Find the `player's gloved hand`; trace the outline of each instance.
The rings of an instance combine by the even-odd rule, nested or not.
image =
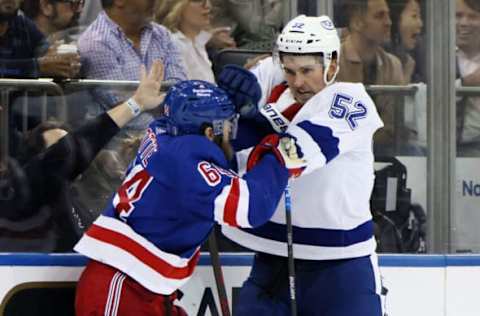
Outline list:
[[[272,153],[277,159],[277,160],[287,168],[291,177],[297,177],[301,175],[306,166],[306,161],[300,158],[298,154],[297,146],[294,139],[288,136],[282,136],[275,134],[270,134],[263,138],[261,142],[251,151],[247,161],[247,171],[251,170],[263,157],[266,153]]]
[[[261,97],[261,88],[255,75],[248,70],[236,65],[230,64],[224,67],[218,78],[217,83],[219,87],[226,91],[241,117],[250,118],[254,117],[258,112],[258,103]]]

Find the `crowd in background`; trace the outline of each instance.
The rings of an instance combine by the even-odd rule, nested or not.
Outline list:
[[[0,0],[0,77],[33,79],[45,77],[54,78],[60,83],[65,79],[138,80],[141,64],[149,69],[156,58],[162,60],[165,68],[164,80],[199,79],[215,83],[214,62],[223,49],[241,49],[271,51],[276,37],[287,18],[283,0],[259,0],[245,1],[221,0]],[[342,43],[339,65],[338,81],[361,82],[367,85],[398,85],[415,84],[418,93],[409,98],[387,93],[372,93],[385,127],[375,135],[375,153],[379,155],[426,155],[425,47],[424,43],[425,0],[343,0],[335,2],[335,24],[341,33]],[[57,182],[57,194],[35,202],[34,210],[10,216],[0,216],[0,251],[36,250],[45,251],[64,251],[70,249],[77,236],[75,232],[94,219],[118,185],[145,129],[158,112],[144,112],[131,122],[95,157],[90,157],[66,179]],[[67,97],[69,112],[67,122],[43,121],[39,112],[39,100],[29,96],[28,132],[21,130],[19,122],[24,121],[22,94],[12,94],[9,105],[10,156],[15,159],[8,163],[9,169],[22,168],[69,132],[69,126],[80,129],[84,120],[94,118],[129,98],[132,93],[112,88],[96,88],[71,93]],[[457,67],[458,85],[475,86],[480,84],[480,4],[474,0],[456,0],[457,36]],[[460,155],[473,156],[480,154],[480,97],[470,97],[457,99],[458,150]],[[51,214],[68,214],[70,219],[68,223]],[[311,11],[307,1],[299,1],[299,6]],[[53,113],[53,101],[49,100],[47,114]],[[0,207],[13,207],[2,200]],[[252,60],[246,67],[254,67],[256,60]],[[73,231],[72,236],[65,238],[66,231]],[[44,240],[36,245],[31,240]],[[316,12],[299,12],[312,15]],[[59,191],[63,192],[59,203]]]

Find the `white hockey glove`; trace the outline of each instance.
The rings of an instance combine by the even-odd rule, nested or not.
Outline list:
[[[247,165],[247,171],[251,170],[263,157],[266,153],[272,153],[277,159],[277,160],[287,168],[291,177],[298,177],[306,167],[306,161],[299,157],[296,143],[293,138],[286,136],[281,137],[276,134],[270,134],[263,138],[261,142],[252,150],[248,158]]]

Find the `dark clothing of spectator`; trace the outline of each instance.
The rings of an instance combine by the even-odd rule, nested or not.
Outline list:
[[[300,14],[304,14],[308,16],[316,16],[318,15],[317,10],[317,4],[315,1],[305,0],[297,0],[297,13]]]
[[[24,171],[31,194],[25,207],[15,209],[3,210],[0,214],[0,251],[36,251],[57,252],[71,251],[73,246],[83,232],[85,222],[91,223],[90,214],[86,214],[74,206],[70,192],[71,182],[85,170],[98,153],[119,130],[119,128],[107,113],[89,121],[81,127],[65,136],[57,143],[51,146],[45,151],[30,159],[24,166]]]
[[[17,78],[38,78],[39,72],[37,57],[45,53],[48,47],[48,43],[44,35],[40,32],[32,21],[22,15],[18,15],[8,22],[8,28],[6,33],[0,37],[0,77]]]

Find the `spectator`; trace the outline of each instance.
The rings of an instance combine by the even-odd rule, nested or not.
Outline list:
[[[390,11],[390,15],[392,22],[392,40],[385,47],[388,52],[396,56],[401,61],[405,83],[409,84],[415,83],[416,89],[416,93],[403,96],[403,105],[402,110],[404,118],[403,126],[409,137],[408,141],[410,148],[416,148],[419,153],[426,152],[427,140],[427,117],[426,76],[425,45],[422,35],[423,24],[422,13],[423,9],[421,0],[388,0]]]
[[[56,46],[48,50],[48,43],[45,38],[32,21],[18,14],[20,0],[6,1],[8,0],[0,0],[0,77],[19,78],[37,78],[41,76],[64,77],[72,77],[77,76],[80,66],[78,58],[63,58],[59,57],[56,51]]]
[[[262,50],[271,50],[275,39],[283,23],[283,1],[279,0],[246,0],[242,1],[230,0],[211,0],[212,4],[212,11],[213,19],[212,23],[215,27],[224,26],[228,26],[232,28],[232,35],[239,48]]]
[[[480,3],[475,0],[457,0],[456,5],[456,27],[457,59],[457,67],[458,85],[471,86],[480,86],[480,39],[478,35],[480,32]],[[465,97],[459,99],[457,103],[457,124],[458,154],[462,156],[480,156],[480,97]]]
[[[152,22],[155,8],[155,0],[124,1],[120,0],[102,0],[102,5],[104,9],[80,37],[78,43],[79,50],[82,60],[82,68],[87,78],[93,79],[116,80],[138,80],[138,71],[142,64],[149,68],[155,59],[161,59],[165,66],[165,79],[187,79],[180,53],[174,42],[170,32],[164,27]],[[90,116],[96,115],[112,107],[127,98],[125,94],[109,92],[108,93],[96,91],[96,95],[100,104],[88,109]],[[129,125],[130,129],[143,130],[153,118],[150,114],[143,114]]]
[[[84,0],[24,0],[22,6],[22,10],[26,16],[32,20],[43,34],[48,37],[50,42],[52,43],[58,40],[63,40],[66,35],[71,33],[70,29],[74,28],[78,31],[77,27],[80,14],[83,8]]]
[[[83,0],[23,0],[22,10],[27,17],[31,19],[47,39],[53,47],[52,50],[56,49],[57,59],[71,60],[71,67],[75,67],[78,76],[80,65],[80,57],[76,48],[76,42],[82,29],[77,26],[79,15],[83,7]],[[72,95],[69,94],[67,101],[69,118],[83,118],[85,114],[84,106],[85,98],[90,95],[83,91],[78,91]],[[29,122],[36,124],[41,116],[42,110],[43,97],[36,98],[30,93],[28,97],[29,117]],[[48,114],[56,113],[56,104],[60,101],[54,97],[48,97]],[[16,114],[21,117],[25,115],[21,105],[25,101],[21,98],[16,100]],[[78,100],[82,100],[82,104],[78,104]]]
[[[100,12],[102,11],[102,7],[101,0],[89,0],[85,2],[85,4],[84,8],[82,11],[79,18],[79,25],[83,26],[87,26],[91,24],[97,17]]]
[[[161,80],[163,76],[163,65],[157,61],[153,65],[148,76],[144,74],[137,90],[132,98],[94,119],[87,122],[79,128],[70,133],[55,125],[40,127],[36,130],[34,141],[36,149],[30,152],[31,156],[27,158],[23,168],[26,181],[25,185],[29,188],[30,195],[25,203],[25,193],[20,197],[24,200],[15,200],[18,207],[1,208],[0,217],[0,246],[4,247],[0,251],[69,251],[80,235],[84,227],[78,213],[74,209],[69,189],[71,182],[86,169],[100,150],[125,124],[142,111],[157,107],[163,99],[159,94]],[[17,238],[15,243],[11,239],[12,231]]]
[[[420,0],[389,0],[390,14],[392,22],[392,39],[388,49],[389,52],[398,57],[402,64],[404,78],[406,83],[413,82],[424,81],[419,78],[418,74],[414,76],[416,65],[416,63],[412,55],[417,47],[422,31],[423,23],[421,12]]]
[[[206,50],[206,44],[212,36],[207,30],[210,26],[210,13],[211,9],[210,0],[166,0],[161,2],[160,6],[157,12],[157,21],[165,26],[172,32],[176,43],[179,48],[186,66],[187,76],[188,79],[194,79],[203,80],[214,83],[215,81],[211,63]]]
[[[340,70],[338,76],[338,81],[355,82],[361,82],[368,85],[400,85],[405,82],[402,72],[402,65],[398,58],[385,51],[382,47],[390,41],[391,27],[392,23],[389,14],[389,9],[385,0],[347,0],[340,9],[346,19],[344,23],[348,30],[341,47],[340,62]],[[377,108],[385,126],[376,133],[374,138],[376,147],[374,153],[395,154],[395,133],[400,133],[394,129],[395,123],[395,100],[394,96],[375,95],[374,98]]]

